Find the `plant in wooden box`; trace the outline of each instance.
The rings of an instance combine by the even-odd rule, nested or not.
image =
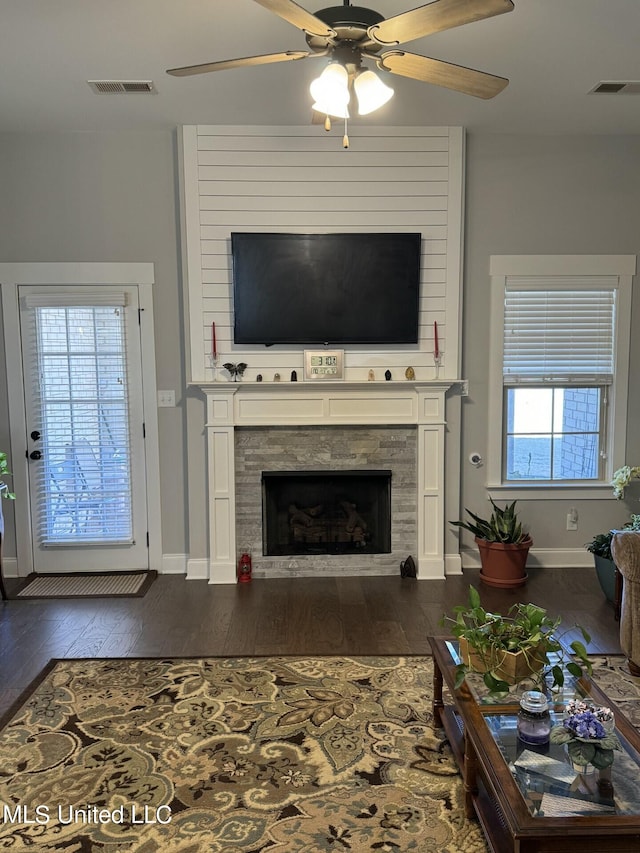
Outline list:
[[[581,677],[585,668],[591,674],[592,665],[583,642],[574,639],[566,648],[559,632],[561,620],[551,618],[543,608],[530,603],[517,603],[510,608],[507,616],[489,612],[482,607],[479,592],[470,586],[468,605],[459,605],[453,609],[454,617],[445,616],[443,622],[458,640],[461,660],[456,672],[456,688],[461,685],[469,671],[481,672],[485,685],[493,692],[503,692],[525,678],[536,678],[542,684],[548,684],[552,689],[564,685],[565,671],[576,677]],[[591,638],[582,627],[576,626],[587,644]]]
[[[515,588],[523,585],[527,579],[525,568],[529,550],[533,543],[529,533],[524,530],[515,509],[516,501],[501,508],[490,498],[493,510],[490,518],[484,519],[465,508],[472,521],[454,521],[449,523],[468,530],[473,533],[480,553],[481,566],[480,579],[487,585],[503,588]]]

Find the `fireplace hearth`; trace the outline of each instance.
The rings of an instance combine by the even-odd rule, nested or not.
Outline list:
[[[340,470],[336,471],[283,471],[262,473],[263,519],[263,555],[270,556],[359,553],[364,554],[391,553],[391,470]]]

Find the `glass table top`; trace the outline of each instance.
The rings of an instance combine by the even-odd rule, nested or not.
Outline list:
[[[562,745],[552,743],[542,746],[525,745],[517,736],[517,715],[487,713],[485,720],[533,816],[550,817],[573,815],[618,814],[640,814],[640,768],[637,754],[618,733],[622,749],[615,752],[614,764],[605,771],[599,771],[592,767],[584,774],[574,769]],[[562,714],[552,713],[552,725],[561,722]]]
[[[563,745],[551,743],[542,746],[525,744],[518,738],[517,725],[519,701],[523,690],[541,688],[528,681],[514,686],[509,693],[491,694],[478,673],[467,673],[466,683],[480,709],[487,726],[506,762],[531,814],[535,817],[550,817],[596,815],[640,815],[640,755],[616,729],[622,749],[616,750],[613,765],[603,772],[589,766],[589,773],[581,773],[574,769]],[[589,682],[578,681],[567,673],[564,686],[548,694],[552,725],[561,724],[565,705],[571,699],[588,697]],[[460,663],[457,640],[446,641],[446,646],[454,664]]]

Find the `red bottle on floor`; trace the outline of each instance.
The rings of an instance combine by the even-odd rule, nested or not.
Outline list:
[[[238,565],[238,575],[237,579],[239,583],[247,583],[251,581],[252,577],[252,565],[250,552],[246,551],[240,557]]]

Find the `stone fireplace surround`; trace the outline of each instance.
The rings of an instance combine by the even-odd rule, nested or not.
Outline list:
[[[399,574],[399,562],[411,553],[417,565],[419,579],[444,579],[444,487],[445,395],[452,383],[443,381],[423,382],[334,382],[267,383],[215,382],[199,385],[208,405],[206,426],[209,536],[209,582],[213,584],[235,583],[239,548],[252,547],[254,577],[337,574]],[[411,509],[404,499],[393,524],[405,524],[402,534],[392,527],[392,554],[369,555],[363,564],[361,557],[305,557],[303,567],[301,559],[262,557],[262,533],[256,531],[256,497],[242,493],[247,473],[245,445],[247,436],[259,429],[259,446],[268,453],[270,444],[269,428],[315,431],[315,435],[334,430],[343,431],[343,436],[334,435],[343,457],[342,464],[334,458],[327,465],[310,465],[308,455],[300,468],[354,468],[353,459],[344,460],[344,429],[357,427],[360,434],[370,426],[372,435],[400,436],[415,458],[415,481],[397,473],[395,489],[409,488]],[[379,454],[364,461],[364,467],[393,469],[393,452],[384,460]],[[274,460],[271,471],[287,467]],[[389,558],[387,566],[377,563],[377,557]],[[261,470],[248,474],[260,481]],[[415,436],[415,442],[406,440],[406,431]],[[407,526],[405,517],[408,510],[412,518]],[[273,446],[271,456],[278,457],[277,448]],[[412,539],[408,550],[404,539]]]
[[[416,555],[417,476],[415,428],[379,426],[333,426],[270,427],[238,427],[235,434],[236,468],[236,537],[239,552],[250,546],[255,577],[267,577],[337,575],[373,575],[398,574],[400,562],[410,554]],[[384,468],[391,471],[391,551],[386,553],[321,554],[272,557],[262,557],[262,498],[261,471],[371,471]]]

